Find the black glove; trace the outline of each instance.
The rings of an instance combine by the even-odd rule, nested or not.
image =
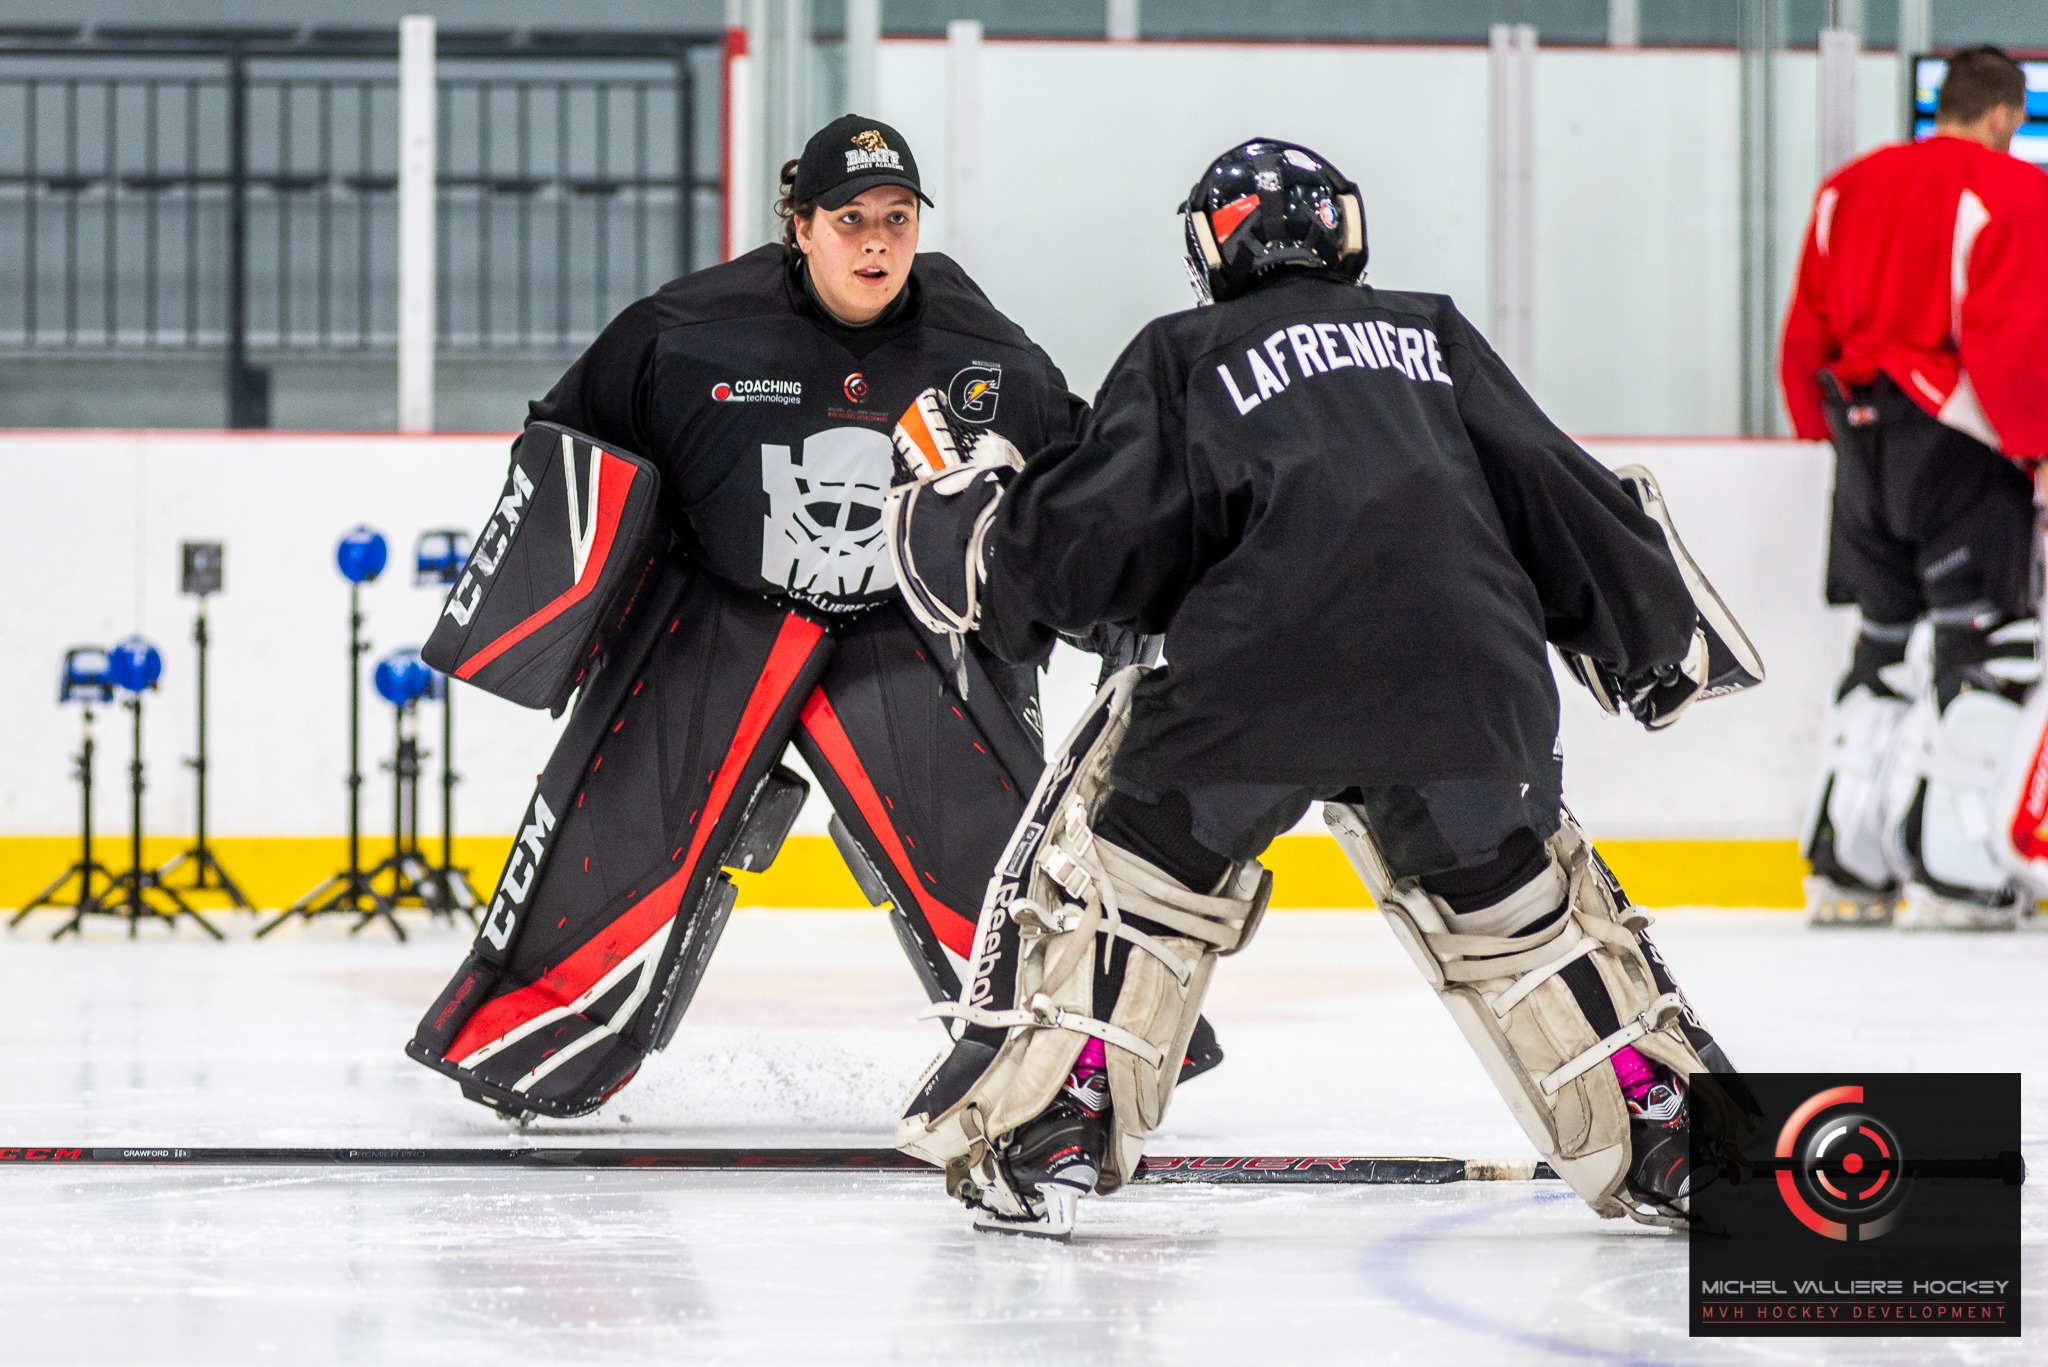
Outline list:
[[[1624,678],[1604,663],[1577,652],[1559,650],[1569,668],[1606,712],[1616,716],[1624,706],[1648,731],[1670,726],[1699,695],[1706,685],[1708,643],[1704,633],[1697,628],[1685,659]]]

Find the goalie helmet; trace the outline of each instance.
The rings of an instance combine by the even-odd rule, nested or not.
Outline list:
[[[1356,279],[1367,261],[1364,220],[1357,187],[1319,155],[1300,146],[1272,139],[1254,139],[1225,152],[1207,168],[1182,205],[1190,272],[1203,302],[1232,298],[1247,291],[1262,275],[1292,267],[1334,270]]]

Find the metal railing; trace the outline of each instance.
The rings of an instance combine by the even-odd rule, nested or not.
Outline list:
[[[397,133],[396,31],[197,33],[100,29],[87,36],[0,37],[0,349],[77,353],[220,348],[235,368],[252,350],[286,354],[385,351],[395,346]],[[437,318],[443,349],[494,354],[558,353],[580,347],[622,306],[662,281],[715,260],[720,205],[716,158],[717,41],[715,35],[479,34],[443,31],[439,48]],[[261,397],[235,396],[230,406],[245,417]]]

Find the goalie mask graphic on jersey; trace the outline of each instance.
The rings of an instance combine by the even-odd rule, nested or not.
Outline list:
[[[763,532],[762,577],[792,593],[864,595],[893,587],[895,576],[886,549],[880,513],[894,472],[891,438],[879,431],[841,426],[807,437],[797,453],[786,445],[762,445],[762,482],[770,504]]]

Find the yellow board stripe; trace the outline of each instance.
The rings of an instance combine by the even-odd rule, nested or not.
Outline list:
[[[1806,869],[1793,840],[1610,840],[1599,847],[1634,901],[1649,907],[1694,906],[1789,908],[1803,906],[1801,881]],[[211,841],[218,856],[251,899],[265,909],[287,905],[344,864],[347,845],[342,837],[228,837]],[[741,905],[795,908],[854,908],[866,905],[827,835],[792,835],[771,868],[759,874],[737,874]],[[1279,838],[1263,857],[1275,877],[1275,907],[1337,909],[1368,907],[1371,902],[1333,839],[1322,835],[1292,835]],[[55,836],[0,836],[0,908],[16,908],[54,879],[78,855],[76,838]],[[481,890],[493,884],[510,845],[511,836],[458,838],[455,855]],[[144,840],[144,865],[159,865],[189,842],[168,837]],[[95,854],[117,872],[128,863],[128,842],[117,837],[96,842]],[[370,865],[388,853],[389,841],[364,841],[363,861]],[[198,906],[223,905],[218,894],[200,893],[193,899]],[[438,856],[438,842],[428,842],[429,857]]]

